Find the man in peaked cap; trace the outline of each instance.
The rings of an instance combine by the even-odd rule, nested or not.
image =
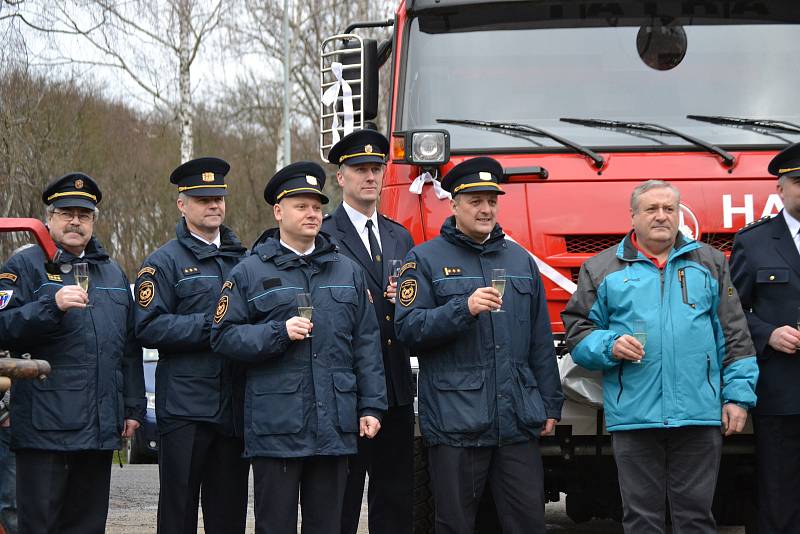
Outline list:
[[[521,246],[507,240],[496,220],[498,195],[505,194],[500,185],[504,170],[496,160],[482,157],[464,161],[451,169],[441,184],[451,195],[452,216],[443,223],[439,237],[413,248],[406,258],[400,274],[395,323],[398,337],[419,355],[419,418],[421,432],[429,446],[429,466],[434,495],[436,532],[465,534],[474,532],[477,509],[487,481],[492,491],[503,533],[545,533],[543,471],[538,442],[539,435],[552,432],[560,415],[563,399],[543,285],[534,260]],[[504,269],[505,293],[492,287],[493,269]]]
[[[351,459],[343,510],[341,534],[356,534],[358,527],[366,473],[369,473],[368,504],[370,531],[391,534],[410,534],[413,529],[413,454],[414,423],[412,378],[408,348],[397,340],[394,329],[394,306],[396,283],[389,283],[389,260],[402,260],[414,244],[409,233],[402,225],[377,212],[389,143],[383,135],[373,130],[360,130],[346,136],[333,146],[329,153],[329,161],[338,165],[337,180],[342,189],[343,201],[330,217],[324,219],[322,229],[338,242],[342,253],[360,265],[365,273],[379,327],[389,409],[381,421],[381,433],[374,439],[358,439],[358,454]]]
[[[224,281],[246,252],[234,232],[225,225],[228,163],[218,158],[204,157],[185,162],[173,171],[169,179],[178,189],[177,207],[182,216],[176,226],[176,237],[146,258],[137,276],[136,333],[142,345],[160,350],[156,377],[156,409],[160,438],[158,533],[193,533],[197,532],[198,502],[201,496],[205,531],[209,533],[244,533],[246,524],[249,462],[243,458],[242,424],[244,372],[240,365],[224,358],[211,348],[210,333],[216,302]]]
[[[784,207],[777,216],[764,218],[745,227],[736,234],[730,259],[732,280],[739,294],[757,354],[758,367],[760,372],[756,390],[758,402],[753,412],[757,462],[759,531],[779,534],[797,531],[800,520],[800,384],[800,362],[797,351],[800,346],[800,332],[797,328],[800,303],[800,164],[800,143],[790,146],[774,157],[768,168],[769,172],[778,177],[777,190]]]
[[[245,454],[252,462],[254,476],[256,531],[280,534],[296,533],[299,494],[302,507],[303,534],[329,534],[339,526],[347,471],[347,456],[357,452],[357,436],[375,437],[380,427],[380,419],[386,408],[386,394],[376,320],[370,305],[365,276],[361,268],[339,252],[328,236],[320,231],[323,203],[329,201],[322,191],[325,181],[324,171],[316,163],[298,162],[281,169],[268,183],[263,196],[271,206],[279,228],[266,231],[250,255],[231,272],[224,285],[217,307],[211,336],[214,349],[247,365],[247,383],[245,397]],[[300,316],[299,293],[310,294],[313,311],[311,319]]]
[[[121,448],[123,438],[130,438],[144,416],[145,404],[141,349],[133,335],[133,304],[127,278],[119,266],[113,262],[93,234],[102,194],[96,182],[84,173],[69,173],[49,183],[42,196],[50,235],[61,250],[58,275],[45,271],[46,258],[40,247],[29,247],[12,256],[0,271],[0,340],[18,357],[28,352],[33,358],[47,360],[53,369],[47,381],[14,381],[11,414],[14,426],[11,445],[17,452],[18,525],[20,533],[104,533],[108,508],[112,452]],[[89,292],[76,285],[73,266],[78,263],[89,264]]]

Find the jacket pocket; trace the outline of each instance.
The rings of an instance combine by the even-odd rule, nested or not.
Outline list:
[[[514,291],[510,296],[507,289],[504,298],[504,308],[508,311],[513,312],[518,321],[526,323],[530,322],[531,311],[530,308],[532,299],[533,287],[532,279],[519,277],[511,277],[509,280]]]
[[[437,304],[441,305],[459,296],[464,296],[468,297],[472,292],[483,284],[483,280],[475,278],[445,278],[434,282],[434,292],[437,298]]]
[[[359,428],[358,422],[357,403],[357,387],[356,376],[351,373],[336,372],[332,374],[338,419],[338,426],[342,432],[353,433],[358,432]]]
[[[36,429],[47,431],[52,430],[56,431],[75,430],[82,429],[88,424],[89,412],[88,368],[84,366],[63,366],[53,368],[50,376],[44,381],[33,380],[34,396],[32,406],[32,424]]]
[[[516,366],[515,370],[517,385],[517,397],[516,402],[518,418],[523,425],[537,427],[541,426],[547,418],[538,385],[532,370],[526,366]]]
[[[169,385],[166,392],[165,408],[169,414],[177,416],[213,417],[219,412],[221,401],[221,364],[214,369],[205,369],[201,368],[193,370],[179,367],[170,367],[170,374]]]
[[[278,320],[286,320],[298,314],[296,303],[296,294],[302,290],[292,287],[274,289],[256,296],[252,301],[253,305],[258,312],[257,317],[261,321]]]
[[[272,374],[249,377],[248,392],[253,432],[259,435],[282,434],[294,434],[300,432],[304,425],[305,415],[302,388],[303,373],[293,373],[291,374]]]
[[[762,269],[758,269],[756,273],[756,283],[771,284],[784,284],[789,282],[789,269],[783,268],[764,268]]]
[[[484,373],[480,371],[463,372],[453,371],[446,374],[433,375],[434,397],[430,400],[439,422],[437,426],[444,432],[467,433],[475,433],[484,431],[490,427],[489,408]]]
[[[720,374],[716,360],[710,352],[688,354],[685,358],[678,359],[676,382],[677,387],[678,417],[690,420],[718,420],[721,415],[721,405],[719,396]]]

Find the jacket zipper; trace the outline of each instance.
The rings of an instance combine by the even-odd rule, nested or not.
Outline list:
[[[678,276],[681,288],[683,303],[690,306],[690,307],[695,308],[695,304],[689,302],[688,293],[688,289],[687,284],[685,278],[686,277],[685,272],[685,268],[680,268],[682,269],[678,269]]]
[[[707,359],[707,381],[713,392],[715,397],[716,397],[716,390],[712,384],[710,376],[711,366],[710,357],[707,353],[706,355]]]
[[[622,380],[624,364],[621,362],[619,366],[618,374],[619,392],[617,398],[617,402],[619,403],[623,390],[624,389]]]

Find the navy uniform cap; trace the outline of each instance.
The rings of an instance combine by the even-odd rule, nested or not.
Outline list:
[[[57,208],[78,207],[94,210],[102,198],[102,194],[96,182],[86,174],[78,172],[72,172],[55,179],[49,183],[42,195],[43,202],[47,205],[52,205]]]
[[[325,172],[319,164],[313,162],[301,161],[290,164],[278,171],[268,182],[264,191],[264,197],[267,203],[271,205],[277,204],[284,198],[299,195],[317,194],[323,204],[328,204],[329,198],[321,192],[326,180]]]
[[[338,165],[355,165],[367,163],[385,163],[389,148],[389,142],[385,136],[375,130],[363,129],[354,132],[344,137],[331,148],[328,155],[329,162]]]
[[[185,162],[176,168],[170,175],[170,182],[178,186],[178,191],[190,196],[205,197],[227,196],[227,186],[224,179],[231,166],[224,160],[213,157],[202,157]]]
[[[451,169],[442,180],[442,188],[454,195],[461,193],[483,192],[484,191],[505,194],[499,184],[504,177],[503,169],[499,162],[492,158],[486,157],[477,157],[462,162]]]
[[[800,143],[796,143],[786,148],[776,155],[771,161],[768,167],[768,172],[779,177],[800,177]]]

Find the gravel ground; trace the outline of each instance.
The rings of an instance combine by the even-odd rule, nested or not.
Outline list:
[[[112,471],[110,506],[106,534],[142,534],[155,533],[155,526],[157,510],[158,482],[157,465],[126,465],[122,470],[115,466]],[[622,530],[618,524],[608,521],[594,521],[576,525],[565,515],[564,498],[558,503],[551,503],[546,506],[547,531],[562,534],[621,534]],[[248,534],[254,532],[254,521],[252,505],[252,478],[250,488],[250,505],[248,511]],[[719,534],[744,534],[744,529],[737,527],[719,528]],[[366,506],[363,506],[360,534],[367,534],[366,521]],[[204,532],[201,519],[198,532]]]

